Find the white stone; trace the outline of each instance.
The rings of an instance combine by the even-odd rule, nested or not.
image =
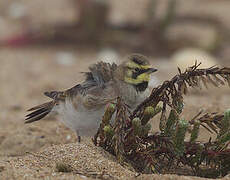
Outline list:
[[[119,60],[119,55],[115,50],[108,48],[104,48],[106,49],[103,49],[98,53],[97,58],[98,61],[101,61],[109,63],[114,63],[118,64],[120,63]]]
[[[215,58],[215,57],[204,51],[199,49],[193,48],[186,48],[178,51],[174,54],[172,55],[171,59],[175,66],[179,67],[183,72],[185,69],[194,65],[196,61],[199,63],[201,62],[202,64],[198,67],[201,68],[208,68],[215,65],[219,65],[218,64]]]
[[[10,17],[17,19],[25,16],[26,14],[27,9],[25,5],[23,3],[15,2],[11,4],[10,5],[8,11]]]
[[[73,54],[69,52],[59,52],[58,54],[57,52],[56,58],[56,62],[61,65],[68,66],[70,66],[74,64],[75,58]]]

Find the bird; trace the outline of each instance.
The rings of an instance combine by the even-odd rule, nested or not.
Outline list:
[[[118,97],[121,97],[130,108],[134,110],[138,104],[142,102],[149,94],[148,86],[151,74],[157,71],[157,69],[150,66],[149,58],[141,54],[134,53],[124,57],[122,63],[118,65],[115,63],[108,63],[101,61],[89,66],[89,72],[84,72],[85,78],[83,82],[63,91],[54,91],[44,92],[44,95],[52,99],[51,101],[42,104],[29,109],[30,113],[26,115],[25,123],[31,123],[42,119],[49,114],[55,113],[61,116],[60,120],[69,128],[76,132],[79,143],[81,140],[81,135],[90,136],[94,135],[100,124],[100,121],[104,113],[105,108],[107,104],[113,101]]]

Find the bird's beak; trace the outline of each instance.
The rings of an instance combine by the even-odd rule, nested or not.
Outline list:
[[[157,71],[157,69],[153,68],[149,68],[147,72],[148,73],[150,74]]]

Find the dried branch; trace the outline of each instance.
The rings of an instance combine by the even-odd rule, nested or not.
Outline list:
[[[171,172],[173,168],[178,167],[179,164],[183,165],[182,168],[177,168],[178,171],[182,171],[183,167],[190,167],[194,175],[209,177],[216,177],[226,175],[230,170],[230,150],[229,146],[230,142],[230,110],[227,110],[224,114],[220,113],[204,113],[202,110],[189,121],[180,118],[180,115],[184,108],[183,97],[187,92],[188,87],[208,87],[208,83],[218,87],[225,84],[230,84],[230,68],[219,68],[215,66],[205,69],[196,69],[201,65],[196,63],[195,65],[187,69],[183,74],[178,67],[179,74],[173,77],[170,81],[166,81],[161,85],[153,89],[150,96],[143,102],[130,114],[128,108],[123,101],[122,98],[118,98],[116,106],[116,114],[115,123],[110,123],[108,119],[105,122],[105,117],[112,117],[106,116],[107,110],[104,116],[96,138],[96,144],[115,155],[117,159],[121,164],[131,166],[138,172],[147,173],[164,173]],[[197,142],[201,125],[211,133],[215,132],[217,136],[213,142],[211,139],[205,143]],[[155,134],[149,134],[150,128],[149,120],[158,113],[161,113],[160,120],[160,132]],[[190,133],[190,141],[185,141],[186,133]],[[171,110],[167,118],[166,113],[167,109]],[[160,107],[159,103],[164,105]]]
[[[166,81],[161,85],[156,88],[153,89],[151,95],[136,108],[131,116],[131,118],[133,118],[140,115],[147,106],[152,106],[154,107],[161,101],[169,105],[170,104],[174,105],[171,100],[179,99],[183,100],[182,95],[186,95],[188,87],[198,87],[202,88],[202,82],[205,87],[208,87],[208,83],[212,84],[217,87],[218,87],[227,83],[230,87],[230,68],[220,68],[215,66],[205,69],[196,69],[198,68],[200,64],[195,63],[195,65],[189,68],[183,73],[181,73],[181,71],[178,67],[179,74],[173,77],[170,81]]]

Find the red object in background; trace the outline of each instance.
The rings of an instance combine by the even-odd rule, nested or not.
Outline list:
[[[5,39],[1,40],[0,41],[0,46],[4,46],[17,47],[24,46],[32,43],[38,40],[39,39],[37,35],[35,33],[29,32],[25,32],[23,33],[14,35]]]

